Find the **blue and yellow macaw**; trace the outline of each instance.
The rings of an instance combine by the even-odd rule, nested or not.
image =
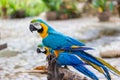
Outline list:
[[[40,36],[42,37],[42,41],[44,45],[45,46],[54,50],[55,50],[56,57],[57,56],[59,56],[59,52],[62,50],[63,52],[64,50],[69,53],[71,52],[73,54],[77,55],[83,60],[90,65],[96,69],[100,72],[103,73],[108,80],[111,80],[111,78],[108,70],[111,70],[120,75],[120,71],[119,71],[115,68],[103,60],[99,58],[93,56],[84,51],[85,50],[90,49],[92,48],[85,47],[85,44],[76,40],[75,39],[68,36],[66,36],[59,32],[55,30],[48,24],[43,20],[41,19],[34,19],[36,20],[32,20],[30,24],[30,30],[31,32],[36,31],[37,31]]]
[[[73,54],[70,54],[66,52],[60,52],[60,53],[57,57],[56,59],[58,67],[59,66],[68,65],[73,67],[77,70],[90,78],[94,80],[99,80],[96,75],[86,68],[85,65],[88,65],[82,61],[77,57]],[[45,50],[42,49],[41,51],[41,48],[38,47],[37,50],[38,53],[43,53],[47,55],[48,56],[50,54],[54,54],[54,51],[46,47],[44,47]]]

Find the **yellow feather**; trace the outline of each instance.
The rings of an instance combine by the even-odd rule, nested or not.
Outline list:
[[[84,61],[86,62],[90,65],[95,69],[99,71],[99,72],[103,74],[104,72],[102,68],[92,63],[85,60]]]
[[[120,75],[120,71],[119,71],[114,67],[102,59],[100,58],[95,57],[98,59],[96,60],[98,60],[107,67],[112,70],[116,73]]]
[[[56,57],[58,57],[60,52],[64,52],[61,50],[54,50],[54,53]]]
[[[72,48],[79,48],[81,46],[77,46],[73,45],[73,46],[70,47]]]
[[[104,73],[103,69],[100,67],[92,63],[88,62],[89,66],[90,65],[101,73]]]
[[[47,51],[46,55],[48,56],[50,53],[51,55],[50,50],[48,47],[44,47]]]
[[[59,54],[59,51],[57,50],[55,50],[54,53],[57,58]]]

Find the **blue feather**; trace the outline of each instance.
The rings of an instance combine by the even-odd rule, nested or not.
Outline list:
[[[94,74],[86,68],[83,66],[78,66],[74,65],[73,67],[82,73],[87,75],[88,76],[92,79],[95,80],[100,80],[94,75],[96,74]]]
[[[85,44],[72,38],[68,36],[67,35],[67,40],[68,42],[73,44],[76,45],[81,46],[85,46]]]
[[[85,67],[83,66],[87,64],[85,63],[84,63],[79,59],[77,59],[79,58],[75,56],[75,55],[67,53],[68,52],[61,52],[57,59],[57,64],[60,65],[68,65],[72,66],[80,72],[87,76],[91,78],[91,79],[98,80],[98,79],[94,73],[93,73]]]

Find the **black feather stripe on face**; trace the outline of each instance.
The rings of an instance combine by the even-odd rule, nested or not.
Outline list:
[[[37,30],[38,33],[42,33],[43,32],[43,28]]]
[[[47,54],[47,49],[44,50],[46,51],[43,51],[44,54]]]

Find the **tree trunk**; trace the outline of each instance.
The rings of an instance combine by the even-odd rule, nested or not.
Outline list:
[[[92,0],[87,0],[88,3],[92,3]]]
[[[7,8],[6,7],[2,7],[3,18],[7,18]]]

